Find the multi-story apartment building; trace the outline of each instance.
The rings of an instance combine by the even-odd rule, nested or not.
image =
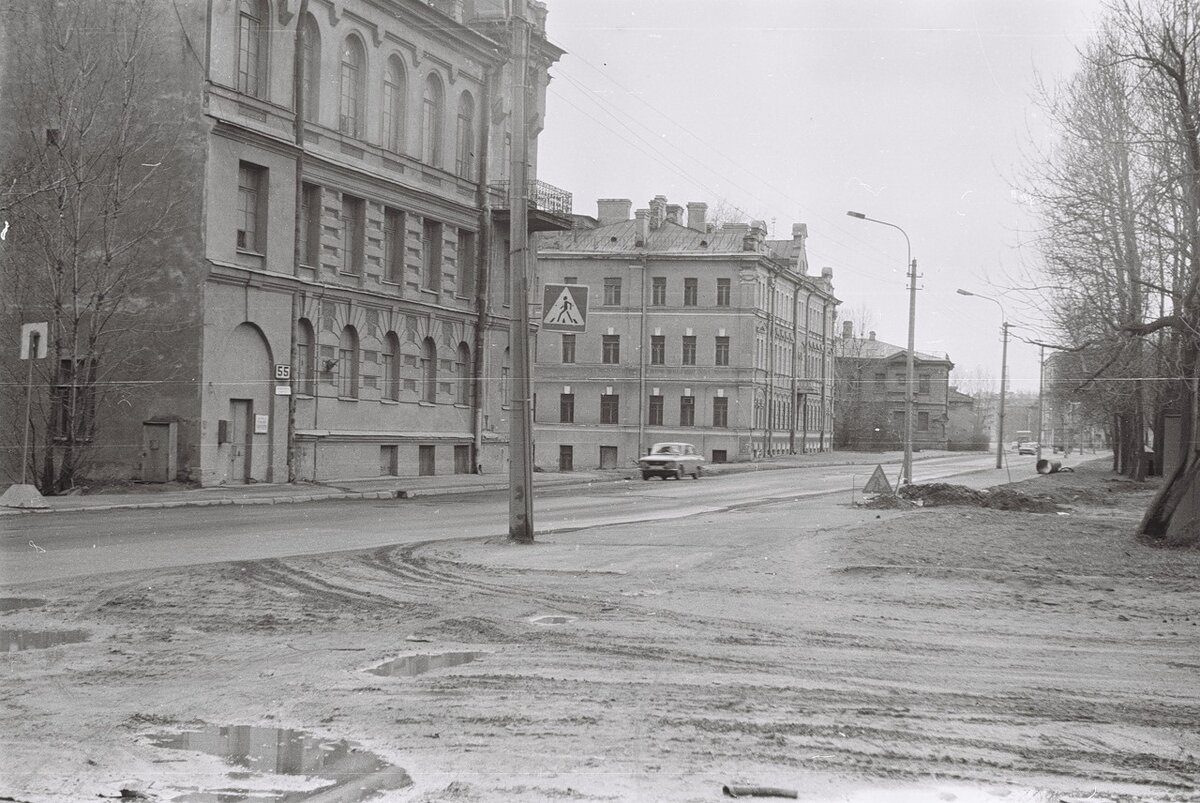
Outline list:
[[[573,230],[539,235],[539,282],[587,285],[589,289],[586,333],[538,332],[535,353],[535,462],[545,470],[628,466],[655,441],[688,441],[714,462],[750,459],[757,455],[829,450],[832,443],[832,328],[836,306],[830,268],[816,276],[808,275],[804,224],[794,225],[792,240],[769,241],[764,223],[708,225],[706,203],[688,203],[687,211],[659,196],[631,216],[631,200],[600,199],[596,219],[578,216]]]
[[[872,330],[865,339],[853,336],[853,321],[844,320],[842,336],[837,343],[837,393],[835,427],[835,441],[840,449],[897,449],[903,444],[905,430],[907,374],[907,349],[878,340]],[[946,449],[948,440],[947,430],[951,400],[949,374],[955,365],[949,358],[914,351],[914,402],[913,445],[915,449]]]
[[[507,178],[515,145],[510,110],[514,79],[509,0],[311,0],[307,2],[175,0],[155,17],[148,32],[166,55],[154,68],[159,89],[142,109],[155,120],[178,122],[179,146],[151,182],[169,182],[179,203],[170,235],[153,241],[170,266],[139,289],[144,307],[166,313],[177,324],[151,341],[136,373],[110,372],[108,390],[137,386],[137,393],[110,392],[96,402],[95,471],[125,478],[233,483],[504,470],[507,459],[508,402],[500,378],[506,374],[510,317]],[[527,89],[527,160],[534,177],[549,67],[563,52],[546,40],[544,3],[520,0],[531,30]],[[567,228],[570,198],[535,180],[530,230]],[[7,76],[17,75],[15,36],[39,36],[37,14],[30,13],[24,34],[10,28]],[[23,102],[16,81],[5,99],[10,108]]]

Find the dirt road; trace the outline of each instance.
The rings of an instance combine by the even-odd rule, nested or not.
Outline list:
[[[476,538],[329,555],[146,572],[19,589],[7,603],[0,621],[8,633],[86,631],[86,641],[4,654],[0,799],[73,802],[133,789],[159,800],[238,800],[257,790],[269,800],[520,801],[560,800],[717,801],[726,783],[794,789],[805,800],[1058,800],[1070,796],[1112,800],[1200,800],[1200,551],[1170,552],[1141,545],[1128,536],[1150,491],[1091,468],[1037,479],[1035,487],[1076,502],[1065,515],[950,508],[872,511],[829,499],[779,503],[640,526],[615,526],[555,534],[528,548]],[[279,756],[234,767],[198,748],[276,737]],[[347,774],[315,799],[295,790],[322,786],[312,754],[333,755]]]

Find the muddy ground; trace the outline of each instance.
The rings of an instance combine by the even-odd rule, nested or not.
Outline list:
[[[713,801],[729,784],[790,789],[806,800],[1200,800],[1200,551],[1163,551],[1130,537],[1153,486],[1115,481],[1101,464],[1074,473],[1041,477],[1025,485],[1067,506],[1051,514],[950,506],[899,510],[858,509],[832,497],[760,506],[682,520],[558,533],[528,547],[474,540],[157,572],[137,572],[3,592],[10,597],[47,600],[38,608],[9,603],[0,623],[6,631],[86,631],[87,641],[3,654],[0,800],[79,801],[124,794],[160,800],[617,801]],[[186,733],[201,733],[192,747],[275,738],[279,755],[237,768],[178,741]],[[322,787],[312,753],[340,756],[351,781],[324,787],[320,797],[284,790]]]

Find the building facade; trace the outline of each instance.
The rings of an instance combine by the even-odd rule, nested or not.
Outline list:
[[[577,216],[573,230],[539,235],[538,284],[569,284],[589,287],[585,333],[537,332],[535,353],[535,463],[544,470],[628,467],[656,441],[687,441],[713,462],[751,459],[756,456],[830,450],[832,443],[832,328],[836,305],[830,268],[818,276],[808,275],[804,224],[794,225],[792,240],[769,241],[764,223],[708,226],[706,203],[689,203],[686,210],[660,195],[633,215],[631,200],[601,199],[596,218]]]
[[[873,331],[865,338],[853,336],[853,321],[846,320],[837,343],[837,410],[835,418],[836,443],[840,449],[887,450],[901,448],[904,442],[906,417],[907,349],[877,340]],[[951,398],[948,375],[955,365],[949,358],[914,351],[913,426],[913,449],[946,449],[948,444]]]
[[[511,104],[515,59],[509,51],[510,4],[502,0],[226,0],[180,0],[154,24],[169,56],[161,65],[163,91],[153,98],[152,115],[186,121],[187,146],[175,153],[180,165],[170,177],[184,197],[186,217],[161,244],[175,281],[144,298],[181,322],[146,367],[126,405],[99,400],[97,446],[107,443],[97,472],[152,482],[177,479],[212,484],[497,471],[507,466],[508,403],[500,379],[506,372],[510,318],[507,179],[514,150]],[[549,67],[563,52],[546,40],[544,3],[521,0],[530,29],[527,160],[534,178]],[[569,196],[535,180],[530,229],[567,227]]]

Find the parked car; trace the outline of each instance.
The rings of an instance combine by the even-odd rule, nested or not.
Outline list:
[[[1019,455],[1036,455],[1039,446],[1038,443],[1029,441],[1021,441],[1016,446],[1016,450]]]
[[[701,475],[704,459],[691,444],[673,442],[655,443],[647,454],[638,459],[638,464],[644,481],[655,475],[665,479],[670,476],[681,479],[687,474],[698,480]]]

